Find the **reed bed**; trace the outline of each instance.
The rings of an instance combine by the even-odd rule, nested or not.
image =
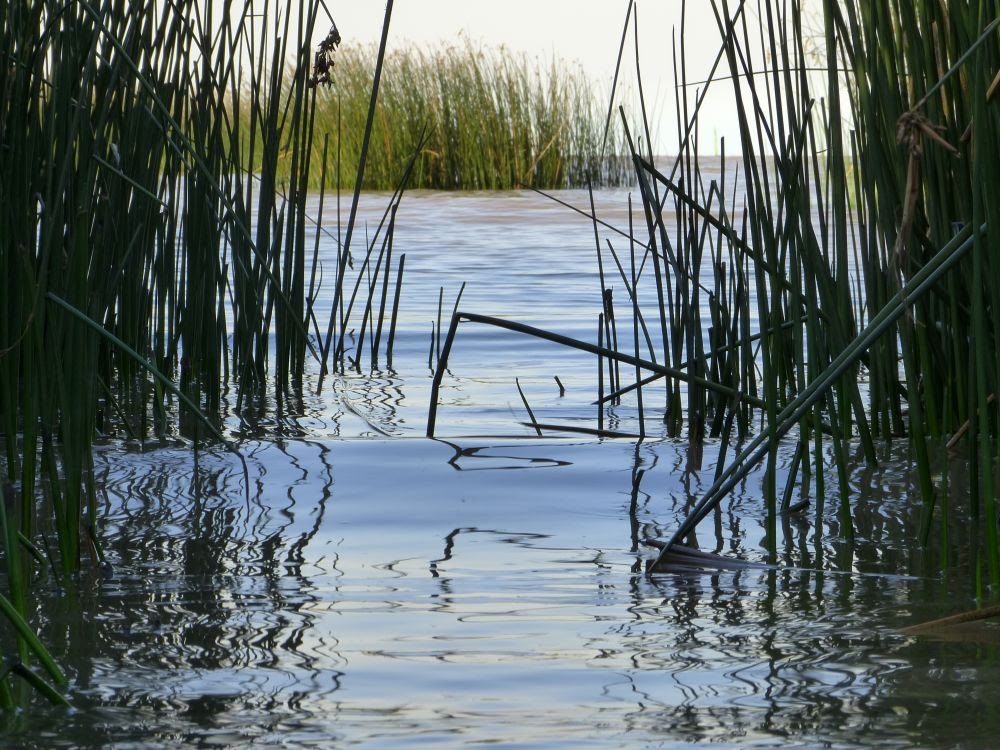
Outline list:
[[[998,118],[989,112],[990,84],[999,62],[995,6],[896,2],[824,4],[821,42],[807,58],[801,4],[743,3],[731,11],[725,1],[715,6],[729,75],[740,112],[750,247],[758,291],[763,397],[769,405],[760,439],[739,454],[674,537],[681,540],[753,463],[767,456],[774,477],[774,444],[779,437],[797,427],[797,465],[780,497],[790,498],[792,483],[816,499],[818,514],[829,496],[837,503],[846,535],[852,528],[846,441],[858,441],[872,463],[874,438],[909,440],[925,502],[923,541],[938,527],[947,551],[948,509],[938,507],[928,451],[971,424],[968,444],[975,477],[969,510],[983,532],[959,543],[975,551],[979,581],[999,585],[992,459],[997,453],[996,407],[990,400],[997,364],[994,272],[997,227],[984,207],[996,186],[997,153],[989,146]],[[824,475],[823,445],[832,446],[837,476],[830,483]],[[767,497],[773,525],[780,491],[771,481]],[[755,58],[750,49],[756,34],[765,55]],[[818,60],[823,76],[810,75]]]
[[[768,2],[735,4],[713,3],[741,125],[746,202],[746,254],[756,279],[765,429],[730,465],[674,538],[681,539],[755,460],[769,460],[767,500],[773,527],[779,497],[790,498],[792,482],[817,499],[817,514],[829,498],[837,505],[845,535],[853,529],[846,441],[858,441],[872,463],[875,438],[909,440],[925,502],[923,540],[937,527],[948,551],[948,509],[938,508],[929,449],[971,425],[966,439],[975,477],[969,510],[982,532],[958,542],[975,552],[979,583],[1000,586],[992,462],[1000,447],[995,403],[990,400],[997,373],[997,338],[1000,328],[994,279],[998,230],[988,208],[1000,165],[993,143],[998,118],[990,111],[991,83],[1000,64],[996,5],[891,2],[824,4],[821,44],[806,56],[803,6]],[[775,486],[774,445],[795,426],[798,467],[783,490]],[[830,482],[823,475],[824,444],[833,451],[836,476]],[[812,75],[818,58],[822,75]]]
[[[817,515],[830,498],[837,505],[845,535],[852,530],[847,441],[859,441],[868,460],[874,462],[874,439],[910,440],[925,503],[924,542],[934,524],[947,533],[947,514],[935,511],[936,488],[931,480],[929,445],[972,421],[977,425],[983,484],[970,500],[973,517],[983,517],[983,536],[970,542],[983,553],[983,573],[996,586],[995,516],[989,455],[996,453],[995,409],[986,404],[996,364],[995,349],[969,346],[970,332],[994,340],[998,319],[989,313],[991,267],[988,248],[994,246],[987,215],[974,209],[994,188],[988,166],[997,156],[961,136],[974,118],[975,102],[986,102],[985,70],[997,68],[994,16],[960,4],[852,3],[824,4],[821,41],[807,57],[802,4],[715,2],[727,86],[732,86],[742,132],[742,164],[747,197],[740,232],[727,241],[755,280],[760,352],[740,366],[760,370],[764,428],[718,475],[718,480],[673,537],[681,541],[755,463],[768,460],[766,496],[774,545],[777,516],[794,492],[815,498]],[[776,442],[794,429],[797,449],[786,487],[776,486]],[[638,159],[638,168],[675,197],[685,192]],[[691,200],[691,209],[725,227],[724,214]],[[825,447],[833,451],[836,477],[825,477]],[[936,104],[948,103],[949,113],[937,110],[925,96],[934,88]],[[734,336],[723,346],[726,352],[744,351]],[[994,124],[982,110],[979,119],[989,134]],[[688,347],[692,363],[706,362]]]
[[[314,6],[292,1],[198,6],[158,3],[139,6],[119,0],[67,4],[44,1],[0,7],[0,235],[0,480],[4,493],[0,539],[6,588],[0,603],[14,652],[0,676],[0,709],[19,705],[25,686],[59,703],[63,677],[32,630],[40,618],[30,592],[42,580],[69,581],[81,570],[103,566],[91,453],[94,437],[157,441],[176,435],[237,450],[222,433],[223,416],[235,412],[249,431],[272,409],[277,426],[302,393],[308,368],[360,366],[362,353],[322,345],[359,323],[372,344],[363,354],[372,362],[391,353],[395,306],[387,304],[402,283],[402,261],[391,254],[391,220],[356,257],[362,268],[356,279],[351,271],[348,238],[334,267],[319,268],[315,242],[306,239],[323,217],[307,214],[306,196],[312,184],[323,181],[329,159],[314,159],[315,137],[316,100],[340,40],[335,25]],[[337,284],[335,310],[314,310],[323,272]],[[308,40],[331,29],[318,56]],[[327,339],[320,334],[319,317],[330,315]]]
[[[554,60],[545,67],[503,49],[481,49],[469,41],[455,46],[432,50],[409,46],[387,54],[363,188],[373,190],[392,189],[416,145],[426,137],[413,169],[411,187],[435,189],[511,189],[521,187],[558,188],[587,185],[619,185],[632,179],[627,160],[603,155],[604,115],[590,82],[567,64]],[[316,114],[317,126],[330,130],[333,146],[345,164],[355,164],[360,151],[375,59],[374,49],[344,44],[338,59],[336,84],[320,94]],[[353,187],[346,175],[344,187]]]
[[[638,221],[621,235],[603,239],[592,207],[600,280],[594,303],[598,345],[461,310],[459,290],[449,325],[439,318],[428,361],[437,365],[428,434],[434,434],[437,394],[460,321],[496,325],[598,356],[598,436],[644,435],[652,416],[690,443],[693,470],[706,438],[724,446],[713,484],[671,540],[686,541],[749,469],[765,461],[770,553],[777,553],[777,520],[796,495],[813,498],[817,519],[834,502],[846,536],[852,529],[849,444],[874,461],[875,440],[904,439],[911,443],[926,509],[922,536],[974,550],[977,594],[1000,588],[994,468],[1000,445],[995,387],[1000,369],[1000,238],[996,98],[1000,52],[996,4],[845,0],[822,5],[821,40],[807,39],[802,2],[712,0],[721,41],[711,80],[694,85],[677,66],[678,156],[663,167],[636,145],[650,141],[618,111],[610,141],[586,84],[557,65],[540,75],[523,60],[473,49],[387,54],[384,31],[379,50],[341,49],[333,21],[292,0],[182,9],[174,4],[40,2],[0,7],[0,483],[0,538],[6,582],[0,605],[14,645],[0,677],[0,708],[15,708],[25,687],[58,702],[64,677],[35,634],[31,590],[45,576],[68,582],[83,566],[102,566],[90,448],[96,435],[226,441],[219,425],[228,402],[250,427],[270,402],[278,413],[301,393],[310,366],[323,376],[390,357],[404,258],[393,246],[396,209],[407,185],[448,189],[637,183]],[[731,91],[741,131],[738,171],[722,156],[718,178],[705,179],[698,126],[704,92],[723,85]],[[931,448],[945,441],[970,456],[974,533],[954,540],[931,471]],[[313,185],[353,189],[354,199],[335,268],[319,268],[305,197]],[[393,189],[383,218],[352,270],[350,262],[360,189]],[[639,407],[635,433],[605,430],[604,408],[631,397]],[[792,469],[780,486],[777,448],[783,439],[794,444]],[[334,279],[331,310],[315,310],[320,278]],[[303,41],[330,27],[319,56]],[[684,23],[675,36],[676,59],[686,59]],[[558,426],[538,423],[525,399],[532,429],[545,432]],[[629,173],[611,157],[625,143]]]

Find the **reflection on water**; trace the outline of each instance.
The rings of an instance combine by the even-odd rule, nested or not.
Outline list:
[[[684,475],[686,445],[672,442],[394,441],[289,441],[245,445],[253,489],[247,504],[239,462],[228,454],[169,449],[142,454],[107,448],[97,456],[105,496],[103,540],[112,571],[82,579],[74,590],[50,593],[46,608],[55,613],[44,634],[72,675],[73,712],[26,717],[15,741],[23,747],[410,747],[461,747],[488,743],[511,747],[677,747],[708,740],[727,747],[933,747],[993,737],[992,690],[998,679],[996,645],[903,638],[898,627],[952,609],[957,590],[944,578],[902,577],[923,567],[904,530],[886,529],[887,523],[912,524],[899,499],[909,485],[908,465],[886,454],[881,469],[858,470],[853,479],[870,500],[859,521],[855,554],[838,551],[836,509],[784,527],[779,545],[788,568],[692,571],[647,579],[640,539],[673,526],[712,474]],[[764,560],[758,476],[706,523],[699,542],[735,557]]]

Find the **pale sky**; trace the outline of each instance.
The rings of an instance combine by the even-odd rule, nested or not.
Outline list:
[[[457,40],[460,34],[490,47],[502,46],[538,58],[543,69],[554,55],[570,65],[580,65],[598,91],[609,93],[629,0],[505,0],[496,3],[483,0],[395,0],[389,31],[390,49],[408,42],[430,47]],[[638,7],[640,56],[643,85],[654,129],[654,145],[658,153],[676,153],[676,138],[672,38],[680,33],[682,0],[639,0]],[[688,81],[699,81],[706,78],[719,47],[719,32],[708,0],[687,2],[687,27]],[[348,2],[326,1],[345,43],[378,43],[386,6],[381,0],[352,0]],[[736,152],[736,129],[730,109],[731,89],[727,82],[714,83],[701,128],[703,151],[714,153],[713,143],[723,134],[727,139],[727,152]],[[631,25],[622,77],[631,91],[635,92],[635,57]],[[600,105],[607,106],[606,93]],[[320,26],[320,37],[328,30]]]

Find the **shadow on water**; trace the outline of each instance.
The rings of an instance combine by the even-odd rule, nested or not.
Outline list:
[[[856,471],[859,507],[854,555],[841,550],[835,512],[788,523],[782,531],[782,569],[690,570],[648,579],[641,570],[651,555],[640,541],[672,527],[711,479],[711,471],[686,473],[686,445],[668,441],[289,441],[245,445],[253,486],[247,506],[239,464],[231,455],[163,449],[144,454],[108,448],[97,456],[105,500],[103,537],[112,571],[82,579],[74,590],[48,592],[46,637],[70,672],[75,712],[25,719],[15,738],[24,747],[326,746],[337,741],[366,747],[459,746],[488,742],[517,746],[680,746],[707,740],[726,746],[944,746],[960,721],[963,738],[992,736],[991,687],[999,678],[996,643],[908,638],[899,628],[965,600],[956,577],[916,577],[924,562],[909,542],[912,527],[899,494],[909,481],[909,465],[887,453],[881,469]],[[763,561],[765,531],[756,475],[705,526],[698,543],[735,558]]]

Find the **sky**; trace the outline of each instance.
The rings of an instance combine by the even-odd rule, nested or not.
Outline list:
[[[555,55],[569,66],[578,66],[594,84],[606,107],[629,0],[418,0],[394,0],[389,30],[388,47],[412,44],[434,47],[459,40],[462,34],[474,43],[492,47],[502,46],[537,59],[544,69]],[[681,0],[648,0],[638,3],[640,66],[645,97],[654,130],[652,136],[656,153],[676,153],[673,53],[673,39],[681,30]],[[689,82],[706,78],[719,48],[719,32],[709,1],[688,2],[684,39],[687,52]],[[326,1],[345,43],[378,44],[387,4],[380,0],[352,0],[348,2]],[[714,83],[701,121],[702,150],[713,154],[717,140],[725,135],[729,152],[735,151],[736,129],[731,109],[732,96],[726,83]],[[629,66],[623,74],[626,91],[633,93],[623,101],[627,109],[635,109],[635,51],[631,27],[625,55]],[[320,25],[320,37],[328,31]]]

